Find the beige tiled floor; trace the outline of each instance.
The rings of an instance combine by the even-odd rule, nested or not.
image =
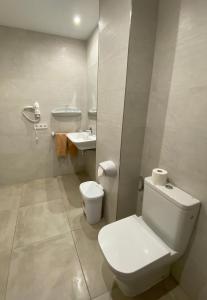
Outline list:
[[[70,229],[68,225],[67,217],[64,211],[64,207],[63,203],[59,200],[52,200],[54,201],[45,202],[24,207],[20,208],[17,222],[15,235],[14,240],[14,248],[22,246],[28,245],[35,242],[43,241],[58,235],[69,232]]]
[[[81,207],[81,197],[79,191],[80,182],[87,180],[87,175],[69,175],[62,177],[37,180],[25,184],[6,187],[0,187],[0,300],[54,300],[58,299],[65,300],[85,300],[89,299],[104,300],[125,300],[129,299],[122,294],[115,282],[113,275],[102,257],[97,240],[98,231],[104,225],[103,221],[94,227],[87,224]],[[172,279],[168,279],[147,292],[133,299],[140,300],[186,300],[185,296]]]

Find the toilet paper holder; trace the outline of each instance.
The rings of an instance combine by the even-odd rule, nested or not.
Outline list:
[[[98,177],[105,176],[113,177],[116,176],[117,172],[117,170],[116,166],[114,162],[110,160],[106,161],[104,161],[99,163],[98,170]]]

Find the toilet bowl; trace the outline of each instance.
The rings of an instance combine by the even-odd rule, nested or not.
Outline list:
[[[106,226],[99,233],[98,239],[102,252],[117,280],[123,292],[128,296],[134,296],[144,291],[152,285],[167,277],[169,274],[169,263],[177,253],[168,247],[148,226],[144,221],[142,217],[138,217],[134,215]]]
[[[88,181],[83,183],[81,183],[79,188],[83,199],[83,209],[85,213],[87,220],[89,224],[95,224],[99,222],[101,218],[102,210],[102,202],[104,194],[104,191],[102,186],[94,181]]]
[[[168,276],[170,271],[170,265],[182,255],[186,248],[199,211],[200,202],[184,192],[175,187],[172,189],[167,189],[167,187],[155,186],[152,182],[151,178],[146,178],[145,181],[142,216],[140,217],[134,215],[115,222],[105,226],[100,230],[98,237],[98,241],[102,252],[109,266],[116,277],[117,282],[123,292],[128,296],[134,296],[143,292]]]

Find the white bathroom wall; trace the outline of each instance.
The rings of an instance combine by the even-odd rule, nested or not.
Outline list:
[[[128,47],[130,26],[131,0],[100,0],[99,43],[99,59],[98,82],[98,104],[97,127],[97,149],[96,166],[100,161],[110,160],[114,161],[118,170],[118,174],[116,177],[112,178],[103,177],[99,179],[97,178],[104,188],[105,192],[104,213],[105,219],[109,222],[113,222],[116,218],[118,192],[119,174],[120,154],[122,125],[125,93]]]
[[[142,175],[147,176],[152,173],[152,168],[158,167],[159,163],[160,155],[165,124],[165,121],[171,85],[174,62],[176,44],[180,10],[180,0],[172,1],[169,0],[165,1],[159,1],[159,5],[157,29],[155,47],[152,76],[148,107],[146,128],[145,132],[144,147],[142,159]]]
[[[207,250],[207,190],[206,186],[207,176],[207,120],[206,116],[207,108],[207,61],[206,57],[207,49],[207,1],[203,0],[159,0],[159,16],[153,74],[150,94],[147,125],[142,165],[142,175],[150,175],[152,168],[159,166],[168,169],[170,180],[182,189],[200,200],[202,204],[197,226],[187,252],[181,260],[174,267],[173,274],[179,280],[181,285],[192,300],[207,300],[207,260],[206,256]]]
[[[132,0],[132,13],[130,33],[127,72],[127,79],[125,95],[124,114],[122,128],[121,153],[118,199],[117,212],[117,219],[122,218],[134,214],[136,211],[138,191],[138,183],[140,172],[142,151],[143,145],[146,121],[149,95],[151,80],[153,61],[155,39],[157,20],[158,0]]]
[[[92,33],[91,35],[87,41],[86,49],[87,57],[87,97],[88,99],[87,110],[92,109],[97,109],[97,104],[98,92],[97,88],[98,82],[98,41],[99,33],[98,26]],[[86,170],[89,175],[91,179],[95,180],[96,176],[95,174],[96,166],[96,151],[92,150],[93,151],[87,151],[86,153],[85,160],[85,164]],[[97,118],[92,116],[88,116],[87,121],[87,128],[92,128],[93,133],[96,134],[96,124]]]
[[[1,25],[0,30],[0,39],[1,43],[0,50],[0,157],[0,184],[7,184],[25,181],[36,178],[51,176],[82,170],[83,163],[81,156],[74,159],[57,159],[54,151],[54,141],[51,137],[51,131],[67,132],[77,130],[86,126],[87,95],[86,84],[86,47],[85,42],[77,40],[28,31],[3,27]],[[40,105],[41,115],[42,121],[47,122],[49,128],[43,132],[39,133],[39,144],[35,143],[33,126],[21,116],[21,111],[24,105],[31,105],[34,101],[38,101]],[[83,117],[70,119],[62,118],[61,121],[51,116],[51,110],[56,106],[67,104],[83,109]]]

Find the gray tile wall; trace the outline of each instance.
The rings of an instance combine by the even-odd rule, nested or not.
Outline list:
[[[206,57],[207,49],[207,20],[206,16],[207,4],[206,0],[184,0],[178,1],[160,0],[159,17],[153,76],[151,88],[147,125],[142,165],[142,174],[150,175],[151,169],[157,166],[165,168],[169,171],[169,176],[172,182],[201,201],[202,206],[197,226],[188,250],[185,256],[174,268],[174,274],[180,281],[181,285],[188,294],[192,300],[203,300],[207,298],[207,271],[206,267],[207,261],[206,257],[207,249],[207,190],[206,186],[207,172],[207,120],[206,116],[207,106],[207,61]]]
[[[176,43],[178,27],[180,6],[180,0],[170,1],[159,1],[159,7],[157,29],[152,76],[147,117],[142,162],[142,175],[147,176],[151,173],[152,169],[159,165],[160,154],[164,130],[167,107],[171,84],[174,61]]]
[[[75,159],[57,160],[54,150],[54,142],[51,137],[51,130],[60,131],[74,131],[86,126],[86,114],[85,112],[82,119],[62,119],[61,122],[57,119],[51,117],[51,110],[57,106],[66,104],[77,106],[86,112],[87,101],[86,88],[86,54],[85,43],[81,41],[28,31],[8,28],[4,27],[0,27],[0,38],[1,42],[0,51],[0,138],[0,184],[7,184],[66,173],[71,173],[82,168],[82,162],[81,158]],[[46,131],[39,133],[39,144],[35,143],[33,126],[22,118],[21,113],[23,106],[33,104],[34,100],[39,102],[42,115],[42,121],[47,122],[49,127]]]
[[[98,84],[98,105],[97,128],[97,151],[96,164],[102,161],[113,160],[116,165],[119,172],[119,169],[122,125],[125,91],[128,48],[130,22],[131,0],[100,0],[99,45],[99,61]],[[119,174],[114,178],[103,177],[97,180],[103,185],[105,192],[104,215],[107,221],[112,223],[116,218],[117,202],[118,190]]]
[[[135,213],[136,211],[138,188],[138,180],[140,173],[141,158],[143,145],[149,94],[151,80],[153,61],[154,47],[156,30],[158,1],[156,0],[146,0],[142,1],[132,0],[132,14],[130,34],[127,73],[127,80],[125,98],[123,123],[122,128],[121,153],[118,199],[117,214],[117,218],[122,218]]]

